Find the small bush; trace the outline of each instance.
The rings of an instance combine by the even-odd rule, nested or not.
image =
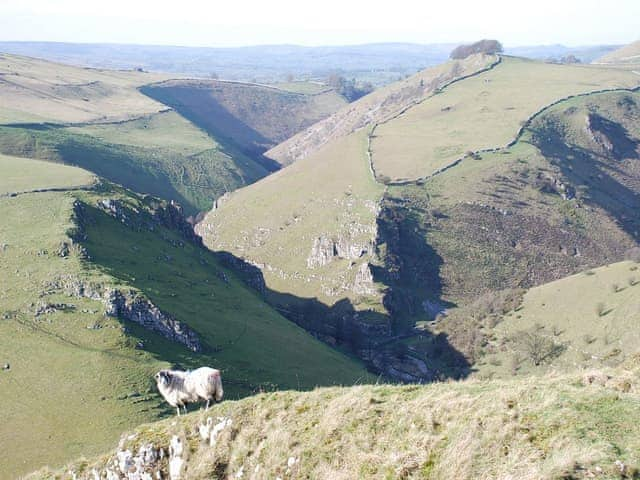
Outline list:
[[[635,286],[638,282],[637,278],[632,276],[628,278],[628,285],[631,286]]]
[[[538,366],[545,362],[557,357],[564,351],[565,347],[555,342],[537,331],[521,331],[515,335],[515,341],[519,344],[527,358],[536,366]]]
[[[621,289],[619,284],[615,283],[611,285],[611,289],[613,293],[616,293],[620,291]]]
[[[606,310],[605,304],[602,302],[598,302],[595,308],[596,313],[599,317],[603,316]]]

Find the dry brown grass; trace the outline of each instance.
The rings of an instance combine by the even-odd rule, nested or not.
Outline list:
[[[630,479],[640,461],[640,389],[639,362],[637,356],[626,364],[624,369],[541,377],[504,381],[469,381],[420,386],[369,386],[321,389],[306,393],[286,392],[263,394],[237,402],[225,402],[207,413],[202,412],[140,428],[135,438],[125,442],[129,448],[151,440],[164,446],[172,434],[185,435],[191,448],[186,473],[188,479],[233,478],[242,468],[245,478],[304,478],[327,479],[383,478],[486,479],[595,478],[623,478],[616,460],[623,463]],[[196,428],[208,415],[231,417],[234,423],[221,434],[214,448],[199,442]],[[42,473],[33,478],[53,478]]]

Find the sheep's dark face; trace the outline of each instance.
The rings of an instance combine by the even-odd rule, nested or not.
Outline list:
[[[167,370],[162,370],[157,373],[156,373],[154,377],[158,385],[161,385],[166,386],[169,384],[170,380],[170,374]]]

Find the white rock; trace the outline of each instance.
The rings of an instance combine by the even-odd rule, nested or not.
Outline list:
[[[181,480],[182,469],[184,461],[181,457],[173,457],[169,462],[169,475],[171,480]]]
[[[213,426],[213,419],[210,417],[208,417],[205,423],[200,425],[199,426],[199,433],[202,440],[202,441],[206,441],[210,439],[212,426]]]

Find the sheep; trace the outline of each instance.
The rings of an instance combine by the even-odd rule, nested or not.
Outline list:
[[[206,405],[205,410],[209,408],[211,400],[221,401],[223,396],[223,389],[221,379],[220,371],[209,367],[202,367],[192,371],[162,370],[155,375],[155,379],[159,390],[162,395],[169,404],[177,409],[178,417],[180,414],[180,406],[186,411],[186,404],[193,403],[202,400],[206,401]]]

